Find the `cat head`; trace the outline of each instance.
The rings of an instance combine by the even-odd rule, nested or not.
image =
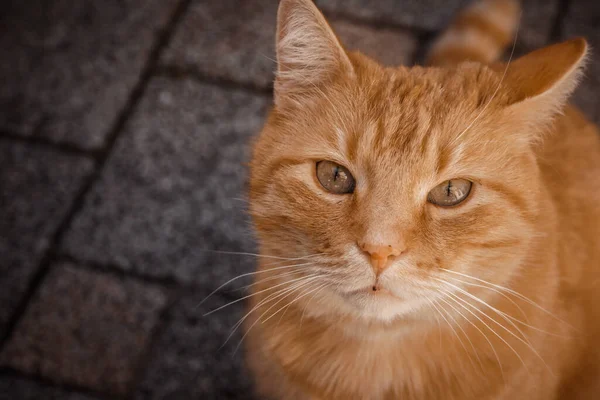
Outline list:
[[[547,194],[540,177],[535,147],[576,85],[587,45],[581,38],[539,50],[506,64],[487,66],[471,62],[444,68],[403,67],[387,68],[359,53],[347,52],[311,0],[282,0],[278,15],[277,46],[278,69],[275,84],[275,106],[255,145],[251,167],[250,207],[263,254],[302,260],[302,266],[284,278],[310,277],[313,283],[302,289],[319,289],[319,311],[354,314],[368,319],[391,320],[416,310],[454,287],[469,288],[448,276],[462,274],[503,285],[524,266],[532,241],[544,234],[538,222],[545,217]]]

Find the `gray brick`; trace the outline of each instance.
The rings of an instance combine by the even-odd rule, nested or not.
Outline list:
[[[536,49],[544,46],[549,43],[550,36],[558,9],[559,4],[559,0],[524,0],[522,3],[523,10],[522,19],[520,23],[518,35],[519,43],[528,50]]]
[[[592,0],[571,0],[569,4],[568,11],[563,22],[564,28],[564,33],[566,37],[570,37],[582,35],[587,36],[596,40],[600,35],[600,31],[598,28],[598,20],[600,17],[600,3]]]
[[[452,19],[460,9],[473,2],[473,0],[383,0],[379,1],[365,0],[315,0],[321,8],[334,14],[347,15],[368,20],[392,23],[430,30],[439,30],[444,28]],[[539,47],[546,43],[558,8],[558,0],[524,0],[523,5],[523,18],[519,35],[521,40],[527,48]]]
[[[73,392],[67,389],[58,388],[45,385],[28,379],[11,376],[0,376],[0,400],[85,400],[94,400],[94,398],[83,394]]]
[[[274,63],[274,37],[278,2],[270,0],[230,0],[210,1],[196,0],[193,4],[175,33],[172,43],[164,54],[161,62],[195,69],[204,74],[246,83],[252,83],[261,87],[268,87],[273,79]]]
[[[254,249],[245,210],[246,163],[249,159],[249,140],[261,129],[269,98],[235,90],[227,90],[189,80],[174,81],[158,77],[150,83],[147,94],[117,145],[98,184],[88,198],[83,210],[68,233],[64,246],[67,252],[81,259],[112,263],[149,275],[174,278],[185,283],[219,279],[252,267],[238,257],[223,256],[206,250],[250,251]]]
[[[414,36],[403,30],[394,30],[385,28],[379,29],[373,28],[366,25],[357,25],[341,20],[332,20],[332,27],[339,36],[345,47],[351,50],[356,49],[388,66],[407,65],[412,63],[413,55],[417,46],[417,42]]]
[[[166,302],[166,295],[159,288],[131,281],[81,270],[70,264],[61,264],[55,266],[32,301],[0,356],[0,364],[31,374],[40,374],[54,381],[74,384],[99,391],[123,394],[130,387],[139,358],[148,345],[150,336],[158,320],[159,314]]]
[[[257,86],[264,88],[269,87],[273,79],[273,72],[276,68],[274,49],[277,7],[278,1],[250,0],[224,0],[222,1],[196,1],[178,28],[171,44],[161,60],[163,64],[185,69],[192,69],[202,74]],[[349,49],[358,49],[390,65],[410,63],[415,46],[415,39],[403,30],[376,29],[362,25],[358,26],[342,21],[333,21],[334,28]]]
[[[598,25],[600,14],[600,3],[591,1],[581,0],[575,0],[570,3],[569,11],[564,22],[564,39],[579,36],[584,36],[589,42],[591,46],[591,56],[586,68],[586,76],[582,81],[574,96],[574,101],[586,114],[589,117],[597,123],[600,123],[600,32]]]
[[[5,333],[7,322],[22,298],[23,294],[48,246],[51,237],[71,206],[74,197],[92,167],[92,162],[81,157],[60,154],[56,152],[1,140],[0,145],[0,257],[0,321],[0,337]]]
[[[472,2],[468,0],[380,0],[376,1],[370,0],[316,0],[315,3],[322,9],[328,12],[339,15],[348,15],[367,20],[398,24],[406,26],[434,30],[439,29],[446,25],[461,7]]]
[[[594,76],[589,76],[583,79],[573,96],[573,103],[581,109],[588,118],[598,124],[600,124],[600,103],[599,99],[600,93],[600,77]]]
[[[74,143],[87,148],[100,146],[138,79],[160,28],[164,26],[179,0],[150,0],[142,2],[134,0],[110,0],[101,2],[86,0],[74,2],[66,0],[37,2],[35,6],[26,1],[10,0],[3,7],[0,26],[0,59],[12,61],[0,63],[0,128],[24,135],[40,134],[53,140]]]
[[[243,364],[243,348],[234,351],[243,336],[238,332],[223,346],[232,328],[243,315],[242,303],[237,303],[203,318],[205,312],[225,304],[226,300],[218,296],[212,297],[199,308],[199,304],[207,293],[199,293],[196,295],[183,298],[175,307],[167,328],[159,339],[149,368],[134,398],[141,400],[161,399],[194,400],[198,399],[209,400],[234,400],[252,399],[250,380]]]
[[[370,0],[315,0],[319,6],[333,15],[348,15],[368,21],[391,23],[437,31],[445,28],[460,9],[473,2],[472,0],[409,0],[405,1],[393,0],[374,1]],[[558,0],[525,0],[523,4],[523,13],[519,31],[519,49],[521,53],[546,45],[558,7]]]

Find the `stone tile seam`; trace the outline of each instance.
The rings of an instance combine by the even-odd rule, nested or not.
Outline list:
[[[235,80],[202,73],[192,64],[182,66],[168,63],[165,63],[158,66],[155,72],[155,77],[161,77],[176,81],[179,80],[192,80],[198,83],[213,85],[224,89],[245,91],[251,94],[263,96],[270,96],[273,90],[272,85],[264,87],[250,83],[246,83]]]
[[[157,324],[150,333],[148,342],[146,346],[142,351],[136,364],[133,371],[133,375],[129,388],[125,397],[126,400],[134,400],[136,395],[137,388],[144,379],[148,370],[154,359],[157,352],[156,348],[159,346],[161,338],[168,328],[172,319],[172,312],[174,307],[185,294],[181,291],[176,290],[172,288],[167,290],[165,287],[165,294],[167,297],[166,303],[163,307],[158,316]]]
[[[201,285],[197,285],[191,284],[187,285],[177,281],[173,278],[159,278],[127,270],[118,265],[110,263],[100,263],[93,261],[80,259],[64,253],[53,254],[53,262],[70,264],[74,267],[103,275],[108,275],[120,279],[128,279],[145,285],[158,287],[165,291],[176,291],[187,296],[196,293],[200,290],[205,290],[210,293],[214,288]],[[243,296],[242,294],[238,295],[233,295],[225,291],[213,294],[214,296],[230,301],[236,300]],[[223,283],[219,282],[217,286]],[[133,266],[132,270],[136,270]]]
[[[101,400],[125,400],[127,399],[117,398],[111,394],[101,393],[85,387],[67,383],[57,383],[41,375],[27,373],[8,367],[2,367],[0,370],[0,378],[12,378],[21,379],[29,381],[34,381],[45,386],[67,392],[67,393],[83,395],[92,399]]]
[[[234,79],[230,79],[214,76],[200,72],[196,66],[192,63],[185,63],[182,65],[178,65],[171,62],[165,62],[159,64],[158,73],[161,76],[168,77],[175,80],[184,79],[193,79],[199,82],[213,84],[221,86],[225,88],[236,88],[259,94],[271,94],[273,89],[273,84],[264,87],[250,83],[241,82]],[[415,54],[418,54],[423,41],[427,41],[436,34],[439,30],[425,29],[384,22],[374,19],[367,19],[338,12],[330,12],[324,11],[324,14],[330,22],[346,22],[359,27],[366,27],[377,31],[388,30],[401,34],[413,36],[417,44],[411,58],[414,59]]]
[[[267,87],[263,87],[256,85],[204,74],[198,71],[193,64],[183,65],[161,64],[159,59],[150,77],[167,77],[174,80],[192,79],[201,83],[217,85],[225,89],[237,89],[261,95],[270,95],[273,89],[272,84]],[[110,138],[111,134],[103,147],[87,149],[71,143],[61,141],[57,141],[37,135],[34,128],[32,135],[27,136],[17,135],[8,131],[0,131],[0,139],[16,141],[37,147],[52,148],[60,152],[74,154],[101,159]],[[418,42],[418,48],[422,46],[424,37],[427,41],[437,31],[411,27],[368,19],[364,19],[337,12],[324,12],[333,21],[339,21],[348,22],[358,26],[368,27],[375,30],[383,30],[387,29],[414,36]],[[417,48],[414,53],[418,54],[421,50]]]
[[[167,23],[157,34],[150,53],[140,74],[140,78],[129,95],[126,105],[115,120],[105,143],[99,152],[93,169],[84,180],[79,189],[73,197],[69,208],[59,225],[50,237],[48,249],[42,258],[18,305],[9,320],[5,335],[0,338],[0,352],[10,338],[23,315],[30,301],[34,296],[48,274],[54,261],[54,255],[64,235],[69,229],[74,218],[83,207],[87,195],[100,177],[106,163],[119,135],[124,129],[129,118],[133,113],[143,97],[146,88],[160,59],[161,54],[167,47],[172,38],[178,24],[182,19],[191,4],[191,0],[180,0],[174,9]]]
[[[173,310],[177,303],[184,297],[196,294],[201,286],[185,286],[172,281],[167,282],[137,274],[133,274],[124,271],[117,266],[81,261],[73,257],[65,255],[55,255],[54,258],[57,263],[70,263],[72,268],[107,276],[111,276],[120,280],[124,278],[139,284],[161,288],[167,299],[159,313],[157,323],[150,333],[150,338],[148,343],[141,353],[135,367],[132,380],[126,394],[118,399],[131,400],[135,398],[137,388],[142,381],[156,354],[156,349],[160,342],[160,338],[168,328],[173,319]],[[226,303],[239,300],[243,295],[236,296],[228,295],[226,291],[212,294]],[[212,288],[203,287],[207,293],[212,292]],[[199,313],[203,312],[198,307]]]
[[[0,141],[3,141],[22,144],[35,148],[54,151],[63,154],[90,158],[95,160],[99,158],[99,154],[98,150],[88,149],[83,149],[75,145],[68,142],[59,142],[40,136],[24,136],[15,134],[5,130],[1,130],[0,133]]]
[[[373,18],[358,17],[342,12],[324,11],[325,16],[333,21],[344,21],[360,26],[369,27],[376,30],[382,30],[389,29],[401,33],[413,35],[416,39],[417,45],[412,58],[412,63],[420,61],[423,57],[431,40],[435,37],[439,30],[388,22]],[[260,94],[270,94],[272,90],[272,84],[265,88],[260,86],[202,74],[191,64],[181,66],[168,63],[161,64],[160,59],[151,77],[162,76],[175,80],[186,79],[193,79],[199,82],[218,85],[224,88],[239,89]],[[73,153],[100,159],[103,148],[93,149],[86,149],[73,144],[60,141],[55,141],[36,135],[35,130],[31,136],[23,136],[5,131],[0,131],[0,139],[4,138],[37,146],[54,148],[64,153]],[[555,42],[562,36],[563,26],[571,0],[556,0],[558,6],[552,27],[549,33],[549,42]]]

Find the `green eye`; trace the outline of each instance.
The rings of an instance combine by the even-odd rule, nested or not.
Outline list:
[[[455,179],[451,180],[448,180],[437,186],[428,193],[428,201],[433,204],[444,207],[449,207],[457,205],[464,201],[469,196],[472,186],[472,182],[464,179]]]
[[[316,176],[321,185],[328,191],[335,194],[348,194],[354,192],[355,182],[354,178],[347,168],[330,161],[319,161],[316,165]]]

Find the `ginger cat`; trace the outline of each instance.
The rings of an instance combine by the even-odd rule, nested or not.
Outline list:
[[[277,51],[278,66],[274,107],[255,145],[251,167],[250,208],[259,239],[261,258],[245,325],[247,357],[261,399],[311,400],[466,399],[600,399],[600,142],[598,130],[566,101],[579,80],[588,48],[584,39],[575,39],[545,48],[504,64],[495,61],[513,39],[520,10],[516,1],[484,0],[465,10],[432,48],[427,67],[385,68],[360,53],[346,51],[311,0],[282,0],[278,12]]]

